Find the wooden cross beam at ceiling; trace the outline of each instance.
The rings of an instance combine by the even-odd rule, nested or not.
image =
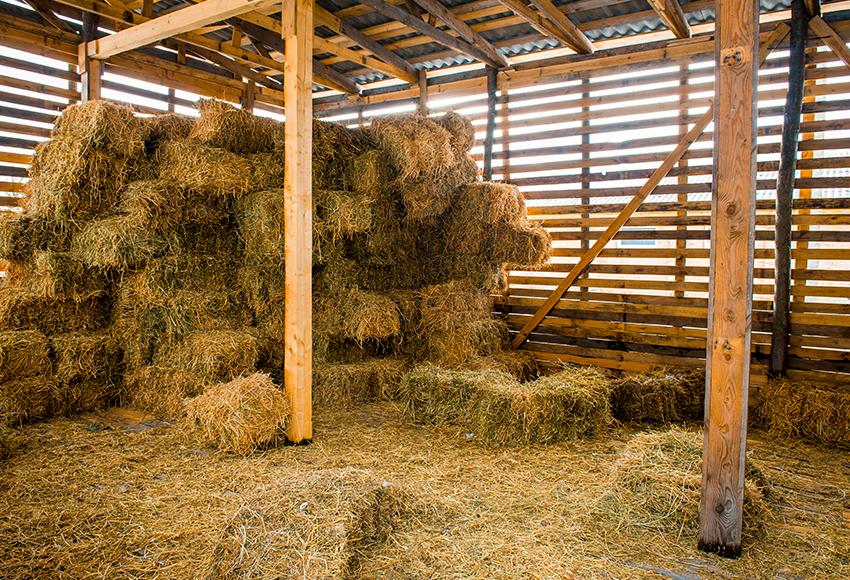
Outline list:
[[[535,10],[523,0],[497,0],[519,17],[523,19],[536,30],[545,36],[556,40],[580,54],[588,54],[593,52],[593,47],[586,35],[573,25],[574,30],[567,31],[557,26],[543,14]]]
[[[649,4],[658,15],[667,27],[679,38],[690,38],[692,34],[690,26],[688,23],[683,10],[678,0],[646,0]]]
[[[549,19],[564,36],[569,39],[570,46],[580,53],[587,54],[594,52],[593,45],[584,33],[580,31],[576,25],[550,0],[531,0],[531,2],[545,17]]]
[[[254,82],[259,85],[278,90],[282,90],[282,84],[259,72],[254,71],[251,67],[242,64],[216,51],[200,47],[194,47],[181,41],[173,40],[167,40],[164,44],[170,48],[175,48],[182,47],[187,52],[191,52],[239,76]]]
[[[241,14],[269,4],[272,0],[207,0],[203,3],[190,6],[131,27],[108,36],[87,43],[87,53],[90,58],[103,59],[144,46]]]
[[[438,0],[412,0],[418,5],[429,13],[435,16],[445,23],[449,28],[453,30],[463,39],[471,44],[480,48],[488,55],[489,59],[488,64],[500,68],[505,68],[511,66],[507,59],[489,42],[479,33],[473,30],[468,24],[453,13]]]
[[[493,63],[491,58],[486,51],[429,24],[398,7],[383,0],[360,0],[361,4],[368,6],[377,12],[387,17],[402,23],[440,44],[481,61],[499,67],[503,65],[497,63]]]
[[[628,221],[641,205],[682,157],[693,142],[695,142],[713,119],[714,111],[713,103],[706,112],[697,120],[692,128],[672,151],[600,236],[591,248],[584,253],[563,280],[531,317],[512,340],[511,347],[515,349],[522,345],[531,333],[557,304],[565,293],[585,271],[601,252],[608,243]],[[769,53],[789,32],[789,27],[781,22],[761,45],[759,56],[759,63],[763,63]]]
[[[25,0],[28,5],[34,10],[47,22],[59,30],[65,32],[69,32],[76,33],[76,31],[66,22],[61,19],[55,14],[46,0]]]
[[[847,46],[845,40],[820,16],[815,16],[809,20],[809,26],[813,33],[822,38],[824,42],[832,51],[840,59],[850,68],[850,50]]]

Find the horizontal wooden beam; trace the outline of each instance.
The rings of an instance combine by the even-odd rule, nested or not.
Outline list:
[[[95,59],[106,59],[112,56],[151,44],[167,38],[197,29],[202,27],[270,4],[270,0],[208,0],[202,3],[187,7],[132,27],[103,38],[87,43],[86,51],[89,57]]]

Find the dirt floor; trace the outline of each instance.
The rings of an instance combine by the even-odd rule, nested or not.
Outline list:
[[[594,502],[605,492],[606,473],[636,429],[617,428],[594,440],[532,448],[494,449],[455,429],[419,428],[403,421],[395,404],[381,403],[346,412],[322,413],[317,417],[314,443],[308,446],[278,447],[243,459],[197,447],[177,424],[138,421],[131,413],[100,414],[27,426],[20,430],[20,445],[11,458],[0,462],[0,575],[4,578],[44,577],[73,578],[210,578],[210,556],[236,512],[256,489],[285,481],[297,496],[299,482],[322,469],[355,468],[367,470],[386,486],[400,491],[405,505],[389,536],[379,542],[353,543],[359,562],[348,576],[360,578],[684,578],[719,577],[784,578],[849,578],[850,570],[850,452],[772,440],[755,431],[749,445],[766,467],[775,487],[772,519],[761,537],[746,545],[741,560],[725,560],[696,551],[694,537],[655,533],[638,528],[619,529],[593,511]]]

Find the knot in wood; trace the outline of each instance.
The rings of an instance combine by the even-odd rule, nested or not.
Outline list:
[[[731,48],[723,49],[721,53],[721,61],[724,66],[737,66],[743,62],[743,49],[740,47],[735,47]]]
[[[733,201],[726,204],[726,212],[727,216],[734,216],[738,211],[738,206],[736,202]]]

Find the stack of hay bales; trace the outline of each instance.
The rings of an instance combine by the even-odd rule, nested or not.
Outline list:
[[[0,291],[0,323],[5,347],[33,355],[2,358],[33,362],[30,367],[1,369],[2,409],[16,420],[96,407],[116,400],[168,417],[184,415],[187,401],[216,385],[230,384],[233,392],[219,393],[221,400],[239,396],[238,379],[265,370],[280,384],[283,366],[283,125],[216,101],[202,101],[198,120],[169,115],[140,120],[127,108],[98,100],[69,107],[57,123],[52,140],[40,146],[32,167],[31,195],[22,214],[0,221],[0,258],[12,261],[10,280]],[[452,367],[495,368],[534,375],[527,357],[505,354],[507,326],[493,318],[490,294],[504,283],[504,272],[511,264],[534,267],[548,259],[550,243],[545,231],[528,223],[520,193],[512,186],[480,182],[469,152],[474,137],[470,122],[451,113],[437,120],[414,116],[380,119],[364,130],[315,121],[313,159],[316,401],[337,405],[396,394],[402,374],[415,363],[428,360]]]
[[[770,381],[759,389],[759,397],[754,409],[755,418],[765,425],[771,435],[782,437],[796,437],[820,443],[846,446],[850,445],[850,395],[840,387],[821,387],[789,380],[778,379]]]

